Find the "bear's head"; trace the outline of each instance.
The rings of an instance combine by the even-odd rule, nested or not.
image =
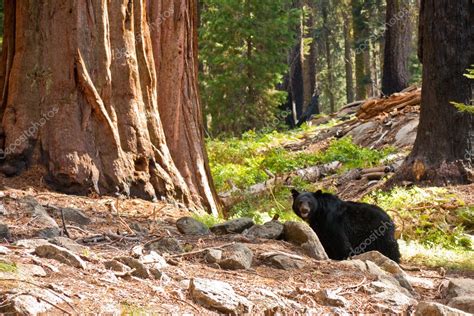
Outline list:
[[[306,221],[308,221],[312,212],[316,211],[318,208],[318,202],[317,197],[321,195],[323,191],[319,190],[315,193],[309,192],[303,192],[301,193],[294,189],[291,190],[293,198],[293,205],[292,207],[294,212],[301,218]]]

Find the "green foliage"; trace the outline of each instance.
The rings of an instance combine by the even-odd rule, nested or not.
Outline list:
[[[454,249],[448,249],[438,246],[432,246],[428,247],[416,241],[408,241],[410,242],[399,241],[400,250],[403,255],[403,260],[414,264],[435,267],[443,267],[453,269],[474,271],[474,252],[470,250]]]
[[[204,0],[201,18],[202,24],[200,30],[200,56],[203,69],[201,80],[201,88],[206,114],[210,122],[210,132],[214,135],[237,135],[246,130],[262,128],[279,122],[275,118],[278,106],[285,100],[287,93],[275,90],[276,85],[280,83],[287,68],[286,58],[288,49],[292,46],[294,34],[290,31],[297,21],[297,12],[290,9],[290,0]]]
[[[401,238],[407,240],[419,240],[421,244],[430,247],[441,246],[447,249],[473,250],[472,240],[465,232],[464,224],[472,225],[472,217],[470,222],[465,222],[462,218],[462,216],[469,218],[473,215],[463,207],[461,211],[456,208],[459,206],[463,206],[464,202],[460,200],[453,194],[442,188],[425,188],[413,187],[408,189],[404,188],[395,188],[389,192],[377,191],[364,198],[364,202],[375,204],[389,212],[396,222],[398,227],[401,231]]]
[[[193,213],[192,216],[194,219],[202,223],[208,227],[211,227],[215,225],[223,222],[225,220],[222,218],[213,216],[212,214],[201,214]]]
[[[15,263],[11,263],[2,261],[0,261],[0,272],[10,272],[12,273],[17,272],[18,269]]]
[[[451,104],[455,106],[458,110],[458,111],[467,113],[472,114],[474,114],[474,106],[465,104],[463,103],[455,102],[451,102]],[[466,70],[469,71],[465,74],[463,75],[469,79],[474,80],[474,64],[470,66],[473,67],[473,68],[469,69]],[[474,100],[471,100],[471,102],[474,102]]]
[[[372,150],[353,144],[351,138],[344,138],[332,141],[325,152],[292,152],[280,147],[283,143],[300,138],[306,134],[319,130],[321,126],[316,127],[304,126],[301,130],[286,132],[274,132],[267,134],[260,134],[252,131],[244,134],[242,139],[232,138],[225,140],[208,140],[208,148],[211,170],[218,191],[226,191],[231,189],[231,183],[242,189],[269,179],[267,172],[274,174],[280,174],[315,165],[327,163],[338,160],[343,164],[343,169],[372,167],[378,164],[381,159],[392,153],[393,149],[389,148],[382,151]],[[325,126],[336,124],[332,120]]]
[[[292,202],[290,189],[286,187],[275,187],[272,192],[257,196],[249,196],[241,202],[237,204],[232,208],[230,218],[250,217],[258,224],[262,224],[272,219],[277,214],[279,215],[279,219],[281,222],[290,221],[301,221],[292,210]],[[312,190],[312,186],[309,183],[299,182],[297,187],[303,190]]]

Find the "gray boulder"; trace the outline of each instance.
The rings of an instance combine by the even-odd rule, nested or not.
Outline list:
[[[261,225],[255,225],[253,226],[245,232],[245,235],[252,237],[267,239],[278,239],[282,236],[284,228],[283,224],[277,221],[271,221]]]
[[[224,269],[230,270],[247,269],[251,266],[253,258],[253,252],[246,246],[242,244],[234,244],[223,249],[222,259],[218,262],[220,267]]]
[[[288,221],[284,225],[284,239],[294,244],[302,247],[305,253],[309,256],[318,260],[328,260],[328,257],[324,249],[317,236],[310,226],[304,223]]]
[[[149,251],[154,251],[160,254],[166,253],[169,254],[179,254],[184,252],[184,250],[181,244],[177,239],[170,237],[166,237],[161,239],[146,246],[145,249]]]
[[[50,259],[54,259],[62,263],[78,268],[82,269],[86,269],[86,265],[84,261],[80,257],[69,250],[55,245],[49,244],[41,245],[35,248],[35,252],[37,256]]]
[[[253,226],[254,224],[253,220],[251,218],[247,218],[243,217],[245,218],[240,218],[232,220],[219,224],[212,226],[210,229],[213,233],[219,235],[232,234],[241,233],[245,230]]]
[[[181,217],[176,223],[177,228],[179,232],[185,235],[208,235],[210,232],[208,227],[207,226],[191,217]]]
[[[206,308],[211,309],[226,314],[239,315],[251,312],[252,304],[249,300],[244,297],[237,294],[229,284],[221,281],[197,278],[190,280],[189,293],[194,302]]]
[[[420,316],[465,316],[470,315],[464,312],[444,305],[434,302],[420,302],[417,307],[416,312],[415,310],[415,315]]]

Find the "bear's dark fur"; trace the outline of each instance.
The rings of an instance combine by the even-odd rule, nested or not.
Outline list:
[[[341,201],[337,196],[319,191],[315,193],[306,192],[302,193],[292,189],[293,201],[293,209],[296,214],[308,223],[318,236],[329,258],[336,260],[342,260],[361,253],[376,250],[398,263],[400,259],[400,254],[397,242],[394,236],[395,226],[389,215],[377,206],[363,203]]]

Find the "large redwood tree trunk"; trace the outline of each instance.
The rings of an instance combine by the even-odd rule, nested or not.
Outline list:
[[[204,131],[202,122],[203,118],[197,84],[198,76],[197,34],[198,18],[197,1],[167,0],[148,0],[149,5],[148,14],[150,25],[157,80],[160,84],[158,99],[159,110],[169,148],[175,164],[186,182],[193,196],[214,213],[217,213],[217,196],[210,173],[207,154],[204,145]]]
[[[182,119],[188,132],[179,129],[175,130],[185,141],[194,145],[186,154],[204,158],[201,167],[207,170],[201,131],[201,120],[195,73],[195,24],[188,25],[194,18],[195,0],[183,1],[184,9],[167,18],[178,26],[161,30],[162,38],[173,38],[175,42],[158,47],[162,55],[154,53],[150,32],[154,33],[154,24],[148,20],[145,0],[88,1],[32,0],[19,1],[7,0],[5,4],[5,37],[0,72],[2,128],[1,141],[3,152],[2,171],[9,176],[20,174],[24,169],[37,165],[44,166],[46,179],[55,188],[68,193],[86,194],[92,191],[102,194],[120,193],[148,199],[173,197],[196,206],[206,205],[207,195],[192,194],[203,191],[191,189],[186,178],[195,171],[190,168],[190,173],[180,172],[179,167],[182,152],[169,149],[163,125],[172,123],[167,119],[163,120],[160,112],[176,112],[176,99],[161,97],[176,93],[187,96],[178,106],[187,108],[187,114]],[[166,60],[182,70],[181,84],[177,87],[170,77],[156,75],[156,66],[174,45],[179,46],[185,68],[176,61]],[[203,190],[212,192],[212,182],[201,182]],[[153,13],[165,15],[166,8],[161,6]]]
[[[419,56],[423,66],[423,78],[421,111],[419,128],[413,150],[398,174],[393,181],[405,180],[414,181],[427,181],[438,184],[464,183],[472,180],[472,164],[474,160],[474,151],[471,147],[474,143],[474,116],[457,110],[450,102],[457,102],[470,103],[472,98],[472,86],[468,78],[462,76],[474,61],[474,5],[471,0],[452,1],[448,0],[422,0],[420,14],[420,43]]]

